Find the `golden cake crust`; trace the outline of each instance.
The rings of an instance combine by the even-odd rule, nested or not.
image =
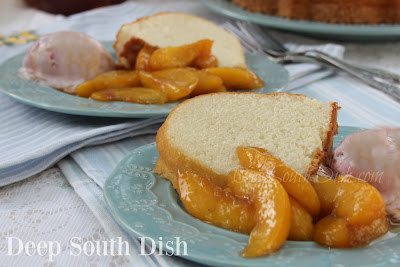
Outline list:
[[[338,129],[339,127],[337,121],[337,112],[340,108],[335,101],[332,105],[332,110],[329,131],[327,131],[327,136],[322,145],[323,150],[318,150],[314,152],[313,159],[310,164],[306,175],[313,175],[317,174],[318,169],[320,165],[330,166],[331,152],[332,154],[334,136],[338,134]]]
[[[400,22],[400,0],[336,0],[281,0],[277,1],[267,0],[230,0],[234,3],[249,11],[259,12],[267,14],[279,16],[292,19],[310,20],[314,21],[332,23],[357,24],[377,24],[384,23],[391,24]]]

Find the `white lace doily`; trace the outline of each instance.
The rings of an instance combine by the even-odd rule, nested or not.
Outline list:
[[[71,256],[70,251],[77,252],[70,246],[70,239],[74,237],[81,237],[83,242],[90,241],[110,241],[103,228],[87,206],[76,194],[73,189],[58,168],[51,168],[24,181],[0,188],[0,266],[118,266],[124,265],[129,261],[123,256],[107,256],[94,254],[90,256],[81,253],[77,256]],[[60,243],[61,251],[59,255],[55,256],[53,262],[48,261],[48,255],[42,256],[28,256],[23,252],[17,256],[8,255],[8,237],[16,237],[22,240],[24,244],[29,241],[33,241],[36,245],[40,241],[56,241]],[[17,249],[17,242],[14,238],[15,250]]]

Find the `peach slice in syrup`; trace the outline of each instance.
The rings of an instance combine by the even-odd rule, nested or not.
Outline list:
[[[203,39],[191,44],[184,45],[175,47],[167,47],[158,49],[152,53],[150,58],[149,65],[152,70],[162,70],[172,68],[177,68],[188,67],[192,65],[196,59],[202,57],[211,53],[211,49],[214,41],[207,39]]]
[[[199,79],[198,83],[190,95],[191,97],[203,94],[213,93],[220,92],[226,92],[227,90],[223,85],[222,79],[215,75],[208,73],[203,70],[199,70],[201,71],[194,71],[194,72],[197,76]]]
[[[158,90],[167,94],[168,102],[172,102],[190,95],[190,93],[194,90],[198,83],[199,79],[195,73],[191,70],[182,68],[176,68],[172,69],[168,69],[159,71],[147,72],[139,72],[140,80],[144,88],[150,88]]]
[[[98,91],[103,89],[114,88],[133,87],[137,87],[141,85],[138,73],[136,71],[120,70],[112,71],[104,73],[98,76],[91,80],[85,82],[79,85],[75,90],[77,95],[81,97],[89,97],[93,92]]]
[[[105,89],[95,92],[89,97],[95,100],[104,101],[120,101],[136,103],[141,104],[164,104],[167,100],[167,95],[160,91],[154,89],[142,88],[137,87],[135,88],[117,88]]]
[[[312,239],[314,227],[313,222],[313,218],[294,198],[289,196],[290,201],[291,205],[291,225],[288,240],[297,241],[311,241]]]
[[[323,216],[330,215],[333,211],[335,207],[335,200],[337,196],[338,192],[338,187],[335,181],[326,177],[316,175],[311,177],[310,178],[309,180],[316,192],[320,201],[320,216]]]
[[[313,216],[319,215],[320,209],[320,202],[317,194],[315,190],[308,180],[303,176],[278,159],[272,156],[264,149],[252,147],[238,147],[236,151],[241,165],[245,168],[264,172],[278,179],[281,183],[287,192],[292,197]]]
[[[372,221],[385,215],[385,203],[380,193],[371,185],[359,179],[349,176],[340,175],[334,180],[325,177],[317,176],[312,177],[310,180],[320,199],[321,207],[321,215],[324,216],[331,214],[337,217],[345,218],[350,224],[361,224],[363,225],[371,223]]]
[[[315,226],[313,239],[320,244],[330,247],[339,248],[346,248],[363,246],[369,243],[376,238],[386,233],[389,227],[386,216],[382,216],[365,225],[352,225],[344,218],[340,218],[330,215],[329,215],[317,222]]]
[[[291,207],[288,195],[279,181],[265,173],[251,170],[239,169],[231,172],[228,176],[228,181],[231,191],[236,195],[248,197],[254,201],[256,212],[255,219],[256,225],[251,232],[248,244],[242,252],[242,256],[250,258],[264,255],[268,255],[278,250],[286,240],[289,234],[291,219]]]
[[[218,60],[214,55],[210,54],[208,54],[199,57],[193,62],[192,67],[196,68],[201,69],[211,68],[218,67]]]
[[[342,176],[337,177],[334,181],[336,182],[340,192],[335,200],[335,207],[333,212],[335,216],[347,218],[348,222],[352,224],[367,224],[374,220],[386,215],[384,199],[377,189],[371,185],[359,179],[349,176]]]
[[[201,220],[223,228],[247,234],[249,234],[255,225],[254,219],[255,209],[254,204],[245,198],[237,196],[214,185],[209,181],[207,179],[187,171],[183,171],[178,174],[177,178],[178,190],[180,198],[188,212],[195,217]]]
[[[135,70],[140,71],[151,71],[150,65],[150,61],[151,55],[159,48],[145,44],[139,52],[137,57],[135,66]]]
[[[263,83],[261,79],[252,71],[248,69],[242,68],[234,68],[219,67],[215,68],[207,68],[206,71],[210,73],[220,77],[223,81],[224,86],[229,90],[234,90],[245,89],[249,90],[263,87]]]

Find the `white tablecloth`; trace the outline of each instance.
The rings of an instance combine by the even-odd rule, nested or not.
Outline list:
[[[120,229],[110,228],[104,220],[98,220],[99,213],[95,212],[87,199],[82,200],[72,187],[58,167],[53,167],[41,173],[20,182],[0,188],[0,266],[98,266],[109,266],[126,265],[132,262],[135,266],[146,265],[163,265],[180,264],[185,265],[189,262],[170,261],[168,257],[160,258],[154,258],[135,255],[129,258],[124,256],[97,255],[87,256],[82,253],[78,256],[72,256],[68,253],[73,249],[69,243],[72,237],[80,237],[85,241],[109,241],[111,236],[123,235]],[[400,125],[400,121],[390,116],[385,114],[386,110],[374,110],[374,102],[363,103],[363,109],[353,109],[352,105],[357,104],[357,93],[360,83],[353,81],[352,88],[340,88],[342,80],[349,78],[343,77],[332,80],[325,80],[294,91],[296,93],[304,93],[312,97],[324,100],[346,99],[347,95],[354,95],[354,101],[344,100],[339,103],[347,115],[339,118],[339,124],[366,127],[373,127],[381,124]],[[23,30],[41,27],[65,19],[61,16],[54,16],[30,9],[23,5],[22,1],[4,0],[0,3],[0,35],[6,35],[16,30]],[[400,73],[400,43],[395,42],[387,43],[340,43],[346,47],[345,58],[355,62],[391,69]],[[48,255],[37,255],[29,256],[24,253],[18,256],[8,256],[8,241],[7,237],[17,237],[25,242],[32,241],[36,244],[40,241],[58,241],[61,246],[61,252],[53,262],[49,262]],[[141,2],[149,7],[172,4],[180,5],[191,4],[192,11],[205,17],[224,20],[222,18],[196,3],[196,1],[148,1]],[[284,42],[303,44],[323,44],[327,42],[315,39],[302,37],[294,34],[274,31],[275,35]],[[400,105],[392,101],[387,101],[389,110],[400,112]],[[376,100],[377,106],[386,96],[378,94]],[[155,136],[146,136],[142,138],[151,141]],[[354,110],[354,116],[351,115]]]

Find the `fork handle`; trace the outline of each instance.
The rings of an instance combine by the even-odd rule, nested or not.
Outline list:
[[[341,64],[359,71],[364,72],[370,75],[375,78],[386,80],[396,83],[400,83],[400,75],[397,74],[392,72],[380,69],[373,68],[356,64],[350,63],[347,62],[338,58],[333,57],[330,55],[320,51],[314,50],[308,50],[307,52],[315,53],[315,54],[321,56],[319,57],[327,58]]]
[[[368,69],[368,71],[362,70],[358,68],[353,67],[353,65],[345,64],[338,60],[329,56],[329,57],[315,53],[313,54],[308,51],[303,52],[294,53],[285,53],[285,56],[281,58],[281,61],[303,62],[323,65],[344,72],[385,93],[391,97],[398,102],[400,102],[400,86],[391,83],[397,83],[390,78],[377,75],[372,69]],[[393,73],[388,76],[392,77]],[[382,73],[381,71],[378,73]]]

